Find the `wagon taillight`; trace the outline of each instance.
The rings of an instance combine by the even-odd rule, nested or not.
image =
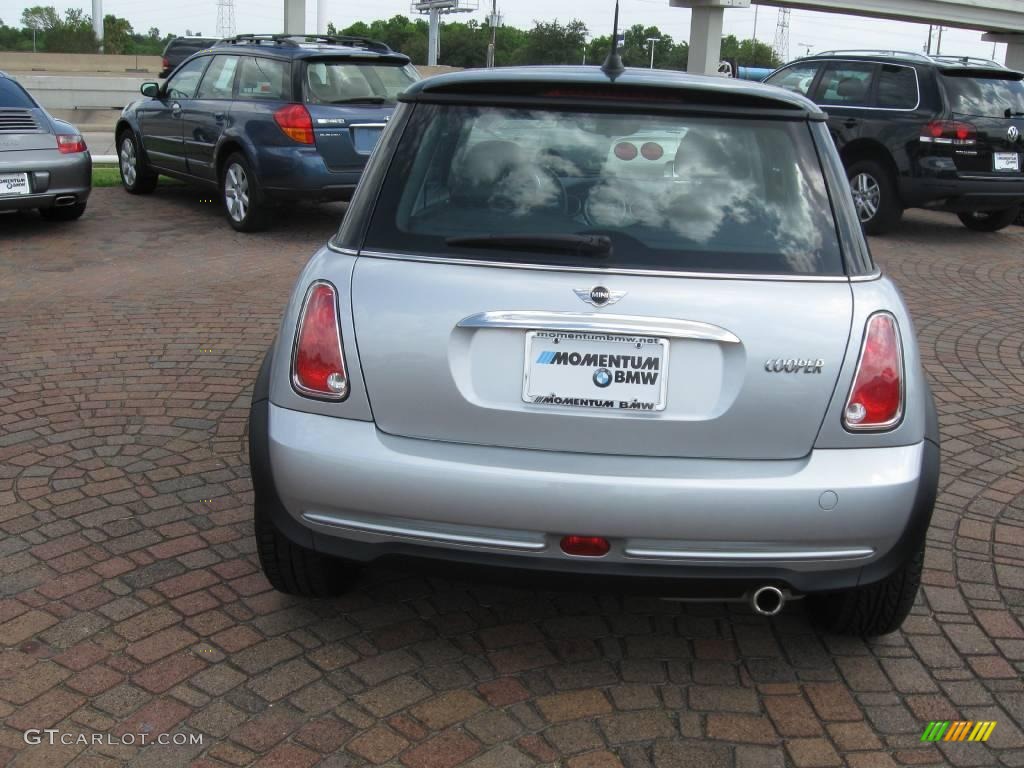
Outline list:
[[[893,428],[899,424],[903,414],[904,388],[903,356],[899,331],[895,318],[887,312],[879,312],[872,315],[867,322],[859,360],[851,389],[843,413],[843,423],[846,429],[853,431],[879,431]]]
[[[339,322],[338,298],[334,286],[326,282],[318,281],[311,285],[306,295],[300,314],[294,345],[292,363],[292,385],[299,394],[320,399],[343,400],[348,394],[349,390]]]
[[[274,114],[274,119],[283,133],[296,142],[303,144],[312,145],[315,140],[312,119],[306,107],[300,104],[291,104],[278,109]]]
[[[927,124],[921,132],[920,141],[927,143],[961,145],[972,145],[976,143],[977,135],[977,129],[973,124],[961,121],[937,120]]]

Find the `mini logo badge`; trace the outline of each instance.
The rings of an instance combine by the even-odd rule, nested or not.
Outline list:
[[[1008,140],[1012,143],[1016,143],[1020,139],[1021,133],[1017,126],[1012,125],[1008,128],[1007,135]]]
[[[601,307],[613,304],[617,302],[626,295],[626,291],[612,291],[602,286],[596,286],[588,290],[584,289],[574,289],[574,293],[583,301],[597,307]]]

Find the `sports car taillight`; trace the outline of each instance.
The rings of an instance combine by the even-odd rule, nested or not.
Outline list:
[[[348,394],[349,390],[344,359],[338,313],[338,298],[334,287],[330,283],[319,281],[312,284],[307,292],[301,312],[295,338],[292,363],[292,383],[296,391],[303,395],[320,399],[343,400]]]
[[[274,119],[284,133],[296,142],[310,145],[314,143],[314,135],[311,117],[305,106],[298,104],[292,104],[278,109],[274,114]]]
[[[904,397],[904,383],[902,350],[898,327],[895,318],[887,312],[879,312],[872,315],[867,322],[858,365],[843,414],[843,424],[850,431],[879,431],[894,428],[902,418]]]
[[[58,134],[56,137],[58,150],[62,153],[67,154],[85,152],[87,147],[82,136],[77,134]]]

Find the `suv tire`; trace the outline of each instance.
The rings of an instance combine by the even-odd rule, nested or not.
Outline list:
[[[897,630],[909,614],[920,586],[925,547],[923,543],[911,558],[892,574],[880,582],[840,592],[809,596],[807,609],[813,619],[829,632],[869,637],[887,634]]]
[[[268,213],[257,178],[245,156],[237,152],[230,155],[225,162],[221,173],[220,188],[225,214],[231,226],[236,230],[242,232],[253,232],[261,230],[267,226]]]
[[[148,164],[141,150],[140,142],[132,130],[125,130],[118,139],[118,167],[124,189],[131,194],[149,194],[156,188],[159,176]]]
[[[892,231],[898,224],[902,216],[903,208],[897,194],[895,182],[890,172],[880,163],[874,160],[860,160],[851,164],[846,170],[855,202],[855,207],[863,229],[868,234],[877,235]]]
[[[999,211],[983,211],[959,213],[958,217],[965,227],[974,231],[985,232],[994,232],[999,231],[1014,223],[1020,214],[1022,209],[1019,206]]]

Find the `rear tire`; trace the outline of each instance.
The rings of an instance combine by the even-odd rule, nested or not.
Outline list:
[[[807,609],[813,620],[829,632],[867,637],[879,636],[896,631],[909,614],[920,586],[925,549],[923,543],[913,557],[887,578],[877,583],[840,592],[808,596]]]
[[[86,202],[81,202],[73,205],[40,209],[39,211],[41,216],[48,221],[63,222],[73,221],[79,219],[84,213],[86,209]]]
[[[267,227],[270,214],[258,180],[247,159],[240,153],[233,153],[226,160],[221,173],[220,188],[225,214],[229,223],[235,230],[246,233],[258,231]]]
[[[847,175],[854,198],[856,211],[865,233],[875,235],[887,233],[896,228],[902,216],[903,208],[897,194],[896,185],[891,173],[880,163],[874,160],[860,160],[851,164],[847,169]]]
[[[149,194],[156,188],[159,176],[148,164],[141,150],[141,146],[135,134],[130,130],[125,130],[118,139],[118,167],[124,189],[131,194]]]
[[[1012,208],[999,211],[983,211],[959,213],[958,217],[967,229],[982,232],[994,232],[1002,230],[1016,221],[1021,212],[1021,207],[1017,206]]]

